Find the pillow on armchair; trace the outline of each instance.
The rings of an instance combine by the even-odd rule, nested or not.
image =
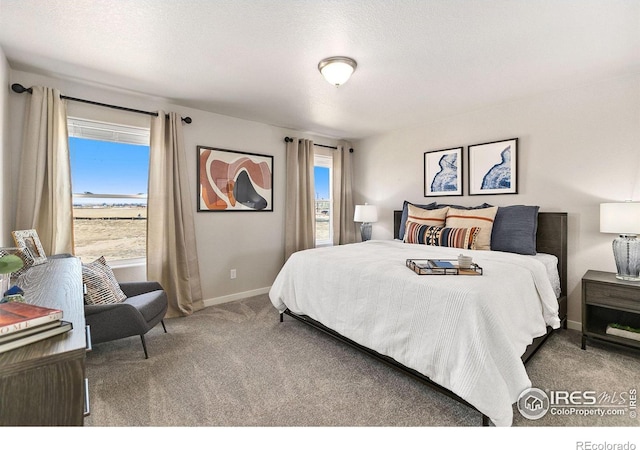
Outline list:
[[[86,287],[86,292],[84,300],[86,305],[102,305],[107,304],[120,303],[126,299],[126,297],[115,277],[112,270],[107,264],[103,255],[91,263],[86,263],[82,265],[83,281]]]

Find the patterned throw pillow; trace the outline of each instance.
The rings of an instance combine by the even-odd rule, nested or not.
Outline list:
[[[450,228],[425,225],[410,221],[407,221],[404,242],[411,243],[446,247],[450,247],[473,250],[476,249],[476,240],[481,228],[476,227],[468,228]]]
[[[477,238],[476,249],[481,250],[491,250],[491,238],[493,225],[498,207],[488,207],[488,208],[465,210],[453,208],[449,208],[446,217],[446,227],[457,228],[464,228],[479,227],[480,231]]]
[[[411,204],[409,204],[408,209],[407,222],[410,221],[424,225],[444,227],[448,210],[450,208],[432,209],[424,209]],[[406,227],[405,232],[406,234]]]
[[[95,305],[119,303],[126,299],[126,296],[120,288],[111,268],[107,264],[103,256],[92,262],[82,265],[83,281],[86,287],[85,304],[90,305]]]

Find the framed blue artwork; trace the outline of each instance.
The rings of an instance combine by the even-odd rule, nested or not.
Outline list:
[[[517,193],[517,156],[518,138],[468,146],[469,184],[469,195],[512,194]]]
[[[463,147],[459,147],[449,149],[424,152],[424,197],[441,196],[463,196],[462,177],[462,165]]]

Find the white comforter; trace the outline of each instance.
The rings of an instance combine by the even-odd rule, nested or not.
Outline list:
[[[464,399],[490,418],[497,426],[510,426],[513,419],[513,405],[522,391],[532,385],[520,357],[534,338],[546,333],[546,325],[559,328],[558,304],[544,265],[531,257],[500,252],[464,250],[483,268],[483,276],[459,276],[417,275],[405,266],[406,258],[456,258],[461,249],[448,248],[375,240],[361,243],[296,252],[290,257],[272,285],[269,295],[274,306],[281,312],[288,308],[294,313],[307,315],[344,336],[416,370]]]

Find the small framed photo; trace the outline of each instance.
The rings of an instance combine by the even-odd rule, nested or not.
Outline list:
[[[462,169],[463,163],[462,159],[463,153],[463,147],[459,147],[449,149],[424,152],[424,197],[439,196],[463,196]]]
[[[198,152],[198,162],[197,167],[198,185],[197,212],[260,211],[273,211],[273,156],[221,149],[202,146],[197,146]]]
[[[20,230],[12,231],[12,235],[18,248],[24,249],[29,253],[33,260],[33,265],[37,265],[47,261],[47,257],[35,229],[28,230]]]
[[[469,184],[469,195],[508,194],[517,194],[517,156],[518,138],[468,146]]]

